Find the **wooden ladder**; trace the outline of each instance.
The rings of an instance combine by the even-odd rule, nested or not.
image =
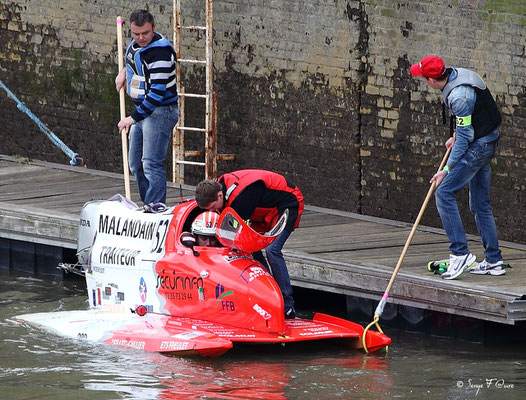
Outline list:
[[[179,119],[173,133],[173,182],[184,183],[184,165],[193,165],[205,167],[205,179],[217,179],[217,160],[232,160],[236,157],[232,154],[217,154],[217,93],[213,88],[213,0],[204,0],[206,4],[206,26],[181,26],[181,0],[174,0],[174,45],[177,55],[177,90],[179,97]],[[205,94],[186,93],[181,82],[181,68],[182,64],[205,65],[206,69],[206,77]],[[205,60],[191,59],[185,59],[181,57],[182,40],[181,34],[183,30],[205,31],[205,47],[206,55]],[[205,127],[203,128],[185,126],[185,98],[201,98],[205,100]],[[204,155],[202,150],[185,150],[184,137],[185,131],[191,132],[204,133]],[[204,161],[190,161],[186,158],[204,157]]]

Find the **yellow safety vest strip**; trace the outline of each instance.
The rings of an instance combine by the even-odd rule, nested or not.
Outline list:
[[[461,117],[457,116],[456,119],[456,125],[459,127],[471,126],[471,115],[467,115],[469,116],[463,116]]]

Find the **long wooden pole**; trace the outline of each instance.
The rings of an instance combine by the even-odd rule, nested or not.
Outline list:
[[[364,349],[368,354],[366,335],[369,329],[374,325],[376,325],[379,331],[383,333],[378,323],[379,319],[382,314],[388,298],[389,292],[393,284],[404,259],[406,253],[414,235],[430,199],[436,187],[436,181],[433,181],[431,185],[410,233],[407,239],[394,271],[393,272],[390,280],[382,298],[376,308],[373,320],[369,325],[367,325],[362,334],[362,344]],[[446,163],[452,148],[452,146],[447,149],[447,150],[437,171],[438,172],[442,170]]]
[[[406,253],[414,235],[422,217],[432,195],[436,187],[436,181],[433,181],[429,189],[426,197],[422,205],[419,213],[417,217],[410,233],[407,239],[404,247],[397,264],[393,273],[383,296],[376,309],[375,314],[375,320],[380,317],[382,313],[388,297],[389,292],[394,282],[398,272],[405,257]],[[449,147],[446,152],[438,169],[437,172],[441,171],[445,165],[449,156],[450,150],[451,152],[451,147]]]
[[[125,127],[121,132],[122,145],[123,161],[124,180],[125,186],[125,193],[127,199],[131,200],[130,181],[128,159],[128,154],[127,135]],[[122,28],[123,20],[119,15],[116,20],[117,28],[117,36],[118,58],[119,72],[124,68],[123,49],[123,37]],[[124,87],[121,87],[119,92],[120,108],[120,116],[121,120],[126,117],[125,104],[125,96]]]

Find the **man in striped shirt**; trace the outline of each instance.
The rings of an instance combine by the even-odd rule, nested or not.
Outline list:
[[[127,93],[133,100],[135,109],[133,113],[118,122],[119,131],[125,129],[129,136],[129,164],[138,184],[141,200],[146,204],[166,202],[166,173],[164,162],[171,134],[178,119],[178,97],[176,87],[176,54],[174,48],[166,38],[155,31],[154,17],[148,10],[135,10],[130,17],[130,27],[132,39],[126,51],[126,67],[121,70],[115,80],[117,92],[125,85]]]

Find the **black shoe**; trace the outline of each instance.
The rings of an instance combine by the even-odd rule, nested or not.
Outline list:
[[[292,307],[287,307],[285,310],[285,319],[294,319],[296,316],[295,309]]]

